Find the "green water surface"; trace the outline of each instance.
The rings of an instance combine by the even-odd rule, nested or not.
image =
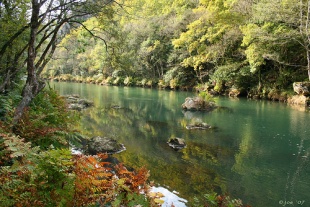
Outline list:
[[[310,206],[310,168],[309,164],[310,142],[310,113],[292,108],[282,103],[241,99],[215,98],[216,103],[220,108],[211,112],[182,112],[181,105],[186,97],[196,95],[191,92],[179,92],[140,88],[119,87],[72,83],[58,83],[52,82],[51,84],[61,95],[70,94],[78,94],[82,97],[94,101],[95,107],[83,111],[80,130],[88,136],[105,136],[113,138],[124,144],[127,150],[114,156],[127,165],[134,168],[144,166],[150,170],[150,180],[173,191],[179,192],[179,196],[188,200],[187,206],[191,206],[194,196],[199,197],[211,190],[221,193],[227,193],[232,197],[242,199],[243,203],[256,207],[297,206]],[[188,147],[180,151],[173,150],[166,143],[170,137],[179,137],[185,139]],[[186,125],[197,122],[206,122],[215,128],[208,130],[187,130]]]

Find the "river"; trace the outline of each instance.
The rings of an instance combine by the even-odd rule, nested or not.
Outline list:
[[[88,136],[105,136],[114,138],[125,145],[127,150],[114,156],[127,165],[134,168],[144,166],[150,170],[150,180],[171,191],[177,191],[179,197],[188,200],[187,206],[191,206],[192,198],[201,196],[213,190],[219,193],[226,193],[234,198],[240,198],[244,204],[248,204],[254,207],[301,206],[310,206],[310,168],[309,164],[310,142],[310,112],[293,109],[285,104],[259,100],[233,99],[222,97],[216,97],[215,102],[220,108],[211,112],[185,112],[180,109],[186,97],[196,95],[191,92],[169,91],[152,89],[93,85],[92,84],[62,83],[51,82],[50,85],[62,95],[69,94],[78,94],[84,98],[94,101],[95,107],[83,111],[82,116],[80,130]],[[185,139],[187,147],[180,151],[173,150],[166,143],[170,137],[179,137]],[[214,127],[208,130],[187,130],[186,125],[199,122],[205,122]]]

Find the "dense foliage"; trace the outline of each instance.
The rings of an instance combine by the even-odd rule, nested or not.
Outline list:
[[[108,155],[100,154],[96,156],[77,155],[73,155],[69,147],[73,143],[80,143],[81,136],[74,129],[79,117],[76,113],[68,110],[65,102],[54,90],[45,90],[38,95],[27,109],[18,124],[13,127],[17,127],[16,133],[12,134],[12,111],[10,107],[6,107],[6,103],[12,103],[21,96],[10,94],[1,102],[1,107],[6,109],[1,116],[0,127],[0,206],[81,206],[108,205],[118,206],[122,205],[131,206],[138,204],[145,206],[155,206],[158,204],[150,197],[145,196],[149,190],[147,181],[149,171],[144,168],[135,171],[129,171],[122,165],[112,165],[105,161]]]
[[[79,119],[78,115],[67,110],[66,102],[51,89],[43,90],[45,86],[42,77],[58,80],[132,86],[155,87],[186,90],[195,87],[200,91],[211,90],[215,93],[233,93],[275,99],[280,99],[278,93],[285,97],[293,82],[310,79],[310,55],[309,40],[310,6],[306,0],[162,0],[155,1],[145,0],[110,1],[62,0],[18,0],[14,1],[4,0],[0,2],[0,182],[0,198],[2,206],[85,206],[89,205],[132,206],[139,204],[145,206],[159,205],[160,201],[141,194],[148,191],[147,179],[148,171],[143,168],[135,172],[128,171],[123,165],[111,166],[105,162],[106,155],[90,156],[72,155],[69,149],[69,143],[78,143],[81,136],[73,127]],[[236,206],[241,205],[239,200],[232,200],[227,196],[218,196],[214,194],[207,194],[205,200],[208,204],[197,200],[197,206]],[[210,98],[207,93],[200,93],[205,100]]]
[[[102,84],[127,85],[147,86],[151,87],[156,85],[162,88],[185,89],[200,85],[200,89],[214,87],[214,91],[224,93],[232,88],[239,90],[241,94],[252,96],[258,95],[264,98],[272,98],[273,94],[291,90],[293,81],[303,81],[309,79],[308,38],[308,5],[306,1],[274,0],[270,1],[260,0],[208,0],[192,1],[174,0],[166,1],[130,0],[125,3],[124,10],[120,10],[116,7],[111,7],[106,11],[109,15],[96,19],[88,19],[85,23],[93,30],[93,35],[86,32],[81,28],[73,29],[60,43],[54,58],[46,68],[45,77],[53,78],[57,80],[66,81],[88,82]],[[101,39],[106,39],[106,46]]]

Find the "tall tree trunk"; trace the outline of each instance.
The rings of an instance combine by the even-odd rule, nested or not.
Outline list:
[[[27,80],[22,92],[22,99],[17,107],[16,107],[14,116],[13,120],[13,124],[16,125],[22,116],[25,109],[31,102],[38,93],[43,89],[45,85],[44,83],[39,81],[38,78],[36,71],[35,61],[36,57],[36,39],[39,26],[40,25],[39,20],[40,3],[36,0],[32,0],[32,11],[30,31],[30,36],[28,48],[27,71]]]
[[[5,76],[5,78],[3,82],[0,86],[0,94],[3,93],[7,92],[6,91],[6,87],[7,89],[10,83],[10,81],[11,75],[10,70],[8,70]]]
[[[309,46],[310,42],[310,35],[309,31],[310,23],[310,0],[307,1],[307,3],[305,3],[306,7],[306,11],[303,10],[304,5],[303,0],[300,0],[300,33],[303,38],[303,40],[302,47],[303,45],[306,51],[307,61],[307,71],[309,82],[310,80],[310,50]]]
[[[307,64],[308,78],[310,82],[310,51],[308,48],[307,51]]]

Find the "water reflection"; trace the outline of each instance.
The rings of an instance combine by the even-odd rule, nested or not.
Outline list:
[[[179,197],[177,192],[172,192],[165,188],[161,187],[152,187],[151,192],[159,192],[163,194],[164,196],[164,197],[160,199],[164,201],[164,204],[163,202],[162,207],[171,207],[173,205],[179,207],[186,207],[187,200],[184,199]]]
[[[220,193],[227,192],[233,197],[241,198],[244,202],[256,207],[265,206],[278,206],[280,200],[304,200],[309,204],[310,200],[309,189],[310,176],[309,161],[310,146],[309,113],[291,109],[283,104],[261,101],[252,101],[241,99],[216,98],[216,103],[222,107],[210,113],[192,112],[183,112],[180,107],[186,97],[194,94],[182,92],[162,91],[139,88],[124,88],[77,84],[58,83],[54,86],[63,94],[79,94],[83,97],[93,100],[96,106],[83,112],[80,129],[89,136],[106,136],[116,139],[125,145],[128,150],[115,156],[130,167],[137,167],[146,166],[150,171],[152,180],[171,191],[175,190],[179,192],[178,196],[187,200],[190,207],[194,196],[201,197],[210,190],[214,190]],[[188,147],[180,151],[175,151],[166,144],[169,137],[179,137],[185,139]],[[187,130],[186,125],[203,122],[216,127],[216,130]]]

